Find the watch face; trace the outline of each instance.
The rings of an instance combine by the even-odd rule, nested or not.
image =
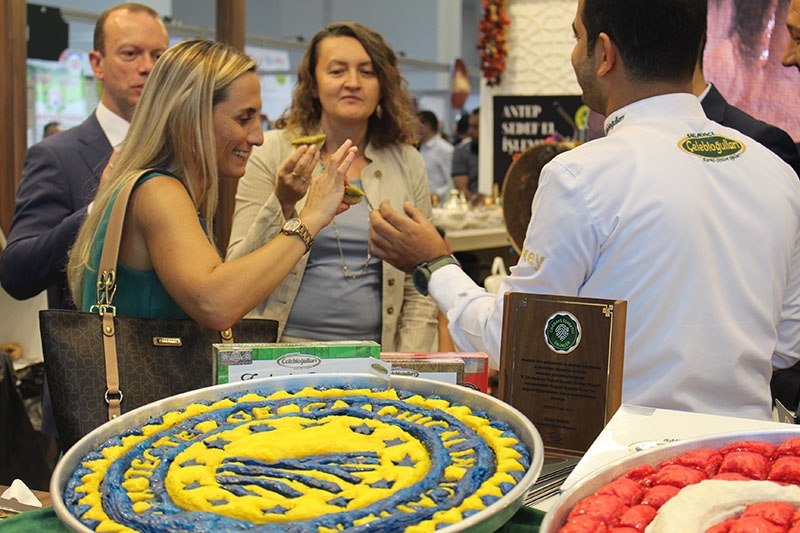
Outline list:
[[[418,267],[413,270],[412,275],[412,280],[415,287],[418,291],[424,295],[427,295],[428,291],[428,280],[429,278],[426,271]]]
[[[288,231],[295,231],[299,229],[300,225],[300,220],[295,218],[294,218],[287,221],[284,226],[284,229]]]

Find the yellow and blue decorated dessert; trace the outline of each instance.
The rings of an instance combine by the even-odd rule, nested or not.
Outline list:
[[[521,480],[530,466],[531,454],[506,423],[445,400],[402,391],[340,388],[305,388],[294,392],[242,393],[215,402],[195,403],[164,415],[112,439],[87,455],[69,479],[63,498],[69,511],[89,528],[99,531],[236,531],[333,533],[338,531],[413,532],[432,531],[459,522],[499,500]]]

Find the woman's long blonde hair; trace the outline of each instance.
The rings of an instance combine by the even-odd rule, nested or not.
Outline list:
[[[213,244],[213,217],[218,203],[218,175],[213,124],[213,106],[227,98],[230,85],[243,74],[256,68],[255,62],[241,51],[227,44],[205,40],[187,40],[170,47],[157,61],[146,82],[125,140],[104,184],[95,199],[93,209],[84,222],[69,255],[68,278],[74,302],[81,307],[83,282],[101,222],[107,210],[120,190],[132,180],[136,180],[147,168],[167,169],[181,180],[207,226],[209,238]]]

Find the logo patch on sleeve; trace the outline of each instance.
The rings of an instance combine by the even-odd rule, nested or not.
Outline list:
[[[679,148],[687,153],[701,157],[706,160],[722,161],[736,158],[746,151],[746,146],[742,141],[711,133],[690,133],[678,142]]]

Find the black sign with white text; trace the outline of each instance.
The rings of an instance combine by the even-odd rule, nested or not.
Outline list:
[[[580,96],[572,95],[560,96],[497,96],[493,97],[494,117],[494,160],[493,167],[494,179],[501,187],[507,171],[513,160],[533,145],[538,144],[550,137],[554,137],[558,140],[572,140],[577,134],[577,126],[585,126],[588,119],[588,110],[584,107]]]

